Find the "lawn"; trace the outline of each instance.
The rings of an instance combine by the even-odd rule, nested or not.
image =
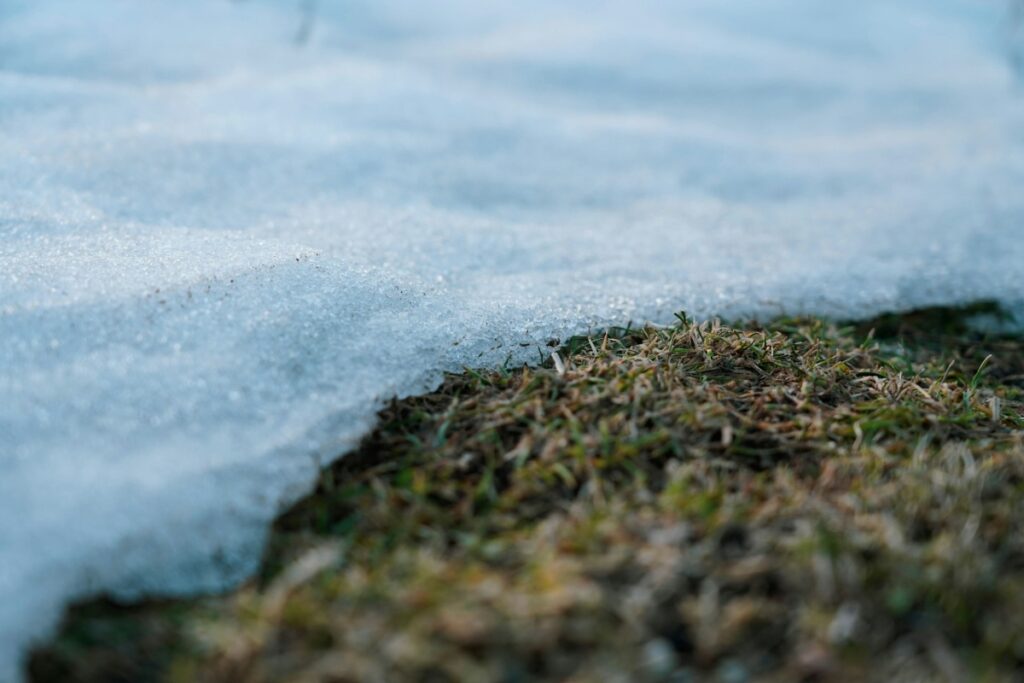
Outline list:
[[[125,606],[98,600],[72,608],[58,637],[33,653],[29,671],[34,681],[573,681],[1012,680],[1024,663],[1024,337],[972,332],[967,320],[998,318],[999,310],[983,305],[956,310],[937,309],[846,325],[814,319],[780,320],[767,325],[680,321],[673,327],[617,330],[563,343],[545,366],[454,374],[433,394],[390,403],[361,447],[324,472],[316,492],[282,516],[275,527],[260,576],[229,596]]]

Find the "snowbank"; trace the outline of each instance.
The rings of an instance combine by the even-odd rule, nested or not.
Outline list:
[[[0,680],[10,680],[28,643],[49,633],[67,600],[97,592],[183,594],[224,588],[253,571],[269,520],[310,486],[321,463],[344,452],[370,427],[381,399],[428,390],[446,369],[536,359],[547,339],[627,320],[667,321],[680,308],[698,316],[772,316],[783,312],[858,316],[890,309],[993,298],[1020,309],[1024,296],[1024,102],[1011,62],[1005,6],[994,0],[734,0],[479,3],[382,1],[7,0],[0,12]]]

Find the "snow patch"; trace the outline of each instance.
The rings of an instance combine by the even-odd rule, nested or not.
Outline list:
[[[371,426],[382,399],[430,390],[448,369],[542,359],[548,339],[631,321],[667,322],[681,308],[694,316],[769,317],[783,313],[864,316],[887,310],[989,299],[1024,310],[1024,111],[1005,5],[987,0],[732,0],[484,3],[442,0],[426,8],[397,0],[330,2],[184,0],[9,0],[0,13],[0,675],[12,681],[26,646],[50,632],[67,600],[103,592],[129,598],[145,594],[181,595],[226,588],[254,570],[270,520],[310,487],[320,466],[350,449]]]

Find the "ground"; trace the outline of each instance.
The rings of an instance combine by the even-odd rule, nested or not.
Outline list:
[[[1015,680],[1024,666],[1024,338],[969,331],[967,319],[994,322],[999,310],[981,305],[959,310],[932,310],[845,326],[814,319],[731,326],[685,319],[672,328],[623,330],[567,341],[541,369],[466,370],[427,396],[392,402],[360,449],[324,472],[317,491],[284,515],[276,525],[260,576],[230,596],[122,607],[102,600],[72,608],[57,639],[33,652],[29,671],[34,681],[680,681]]]

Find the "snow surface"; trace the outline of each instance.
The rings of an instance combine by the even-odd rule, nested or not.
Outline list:
[[[288,0],[4,0],[0,5],[0,680],[12,680],[27,645],[51,632],[67,600],[106,591],[125,598],[223,589],[254,571],[268,524],[282,506],[309,489],[320,465],[348,449],[371,427],[381,399],[429,390],[445,370],[537,359],[547,339],[629,320],[669,321],[672,314],[770,317],[783,312],[862,316],[889,309],[990,298],[1024,309],[1024,104],[1007,6],[997,0],[710,0],[482,3],[471,0]]]

